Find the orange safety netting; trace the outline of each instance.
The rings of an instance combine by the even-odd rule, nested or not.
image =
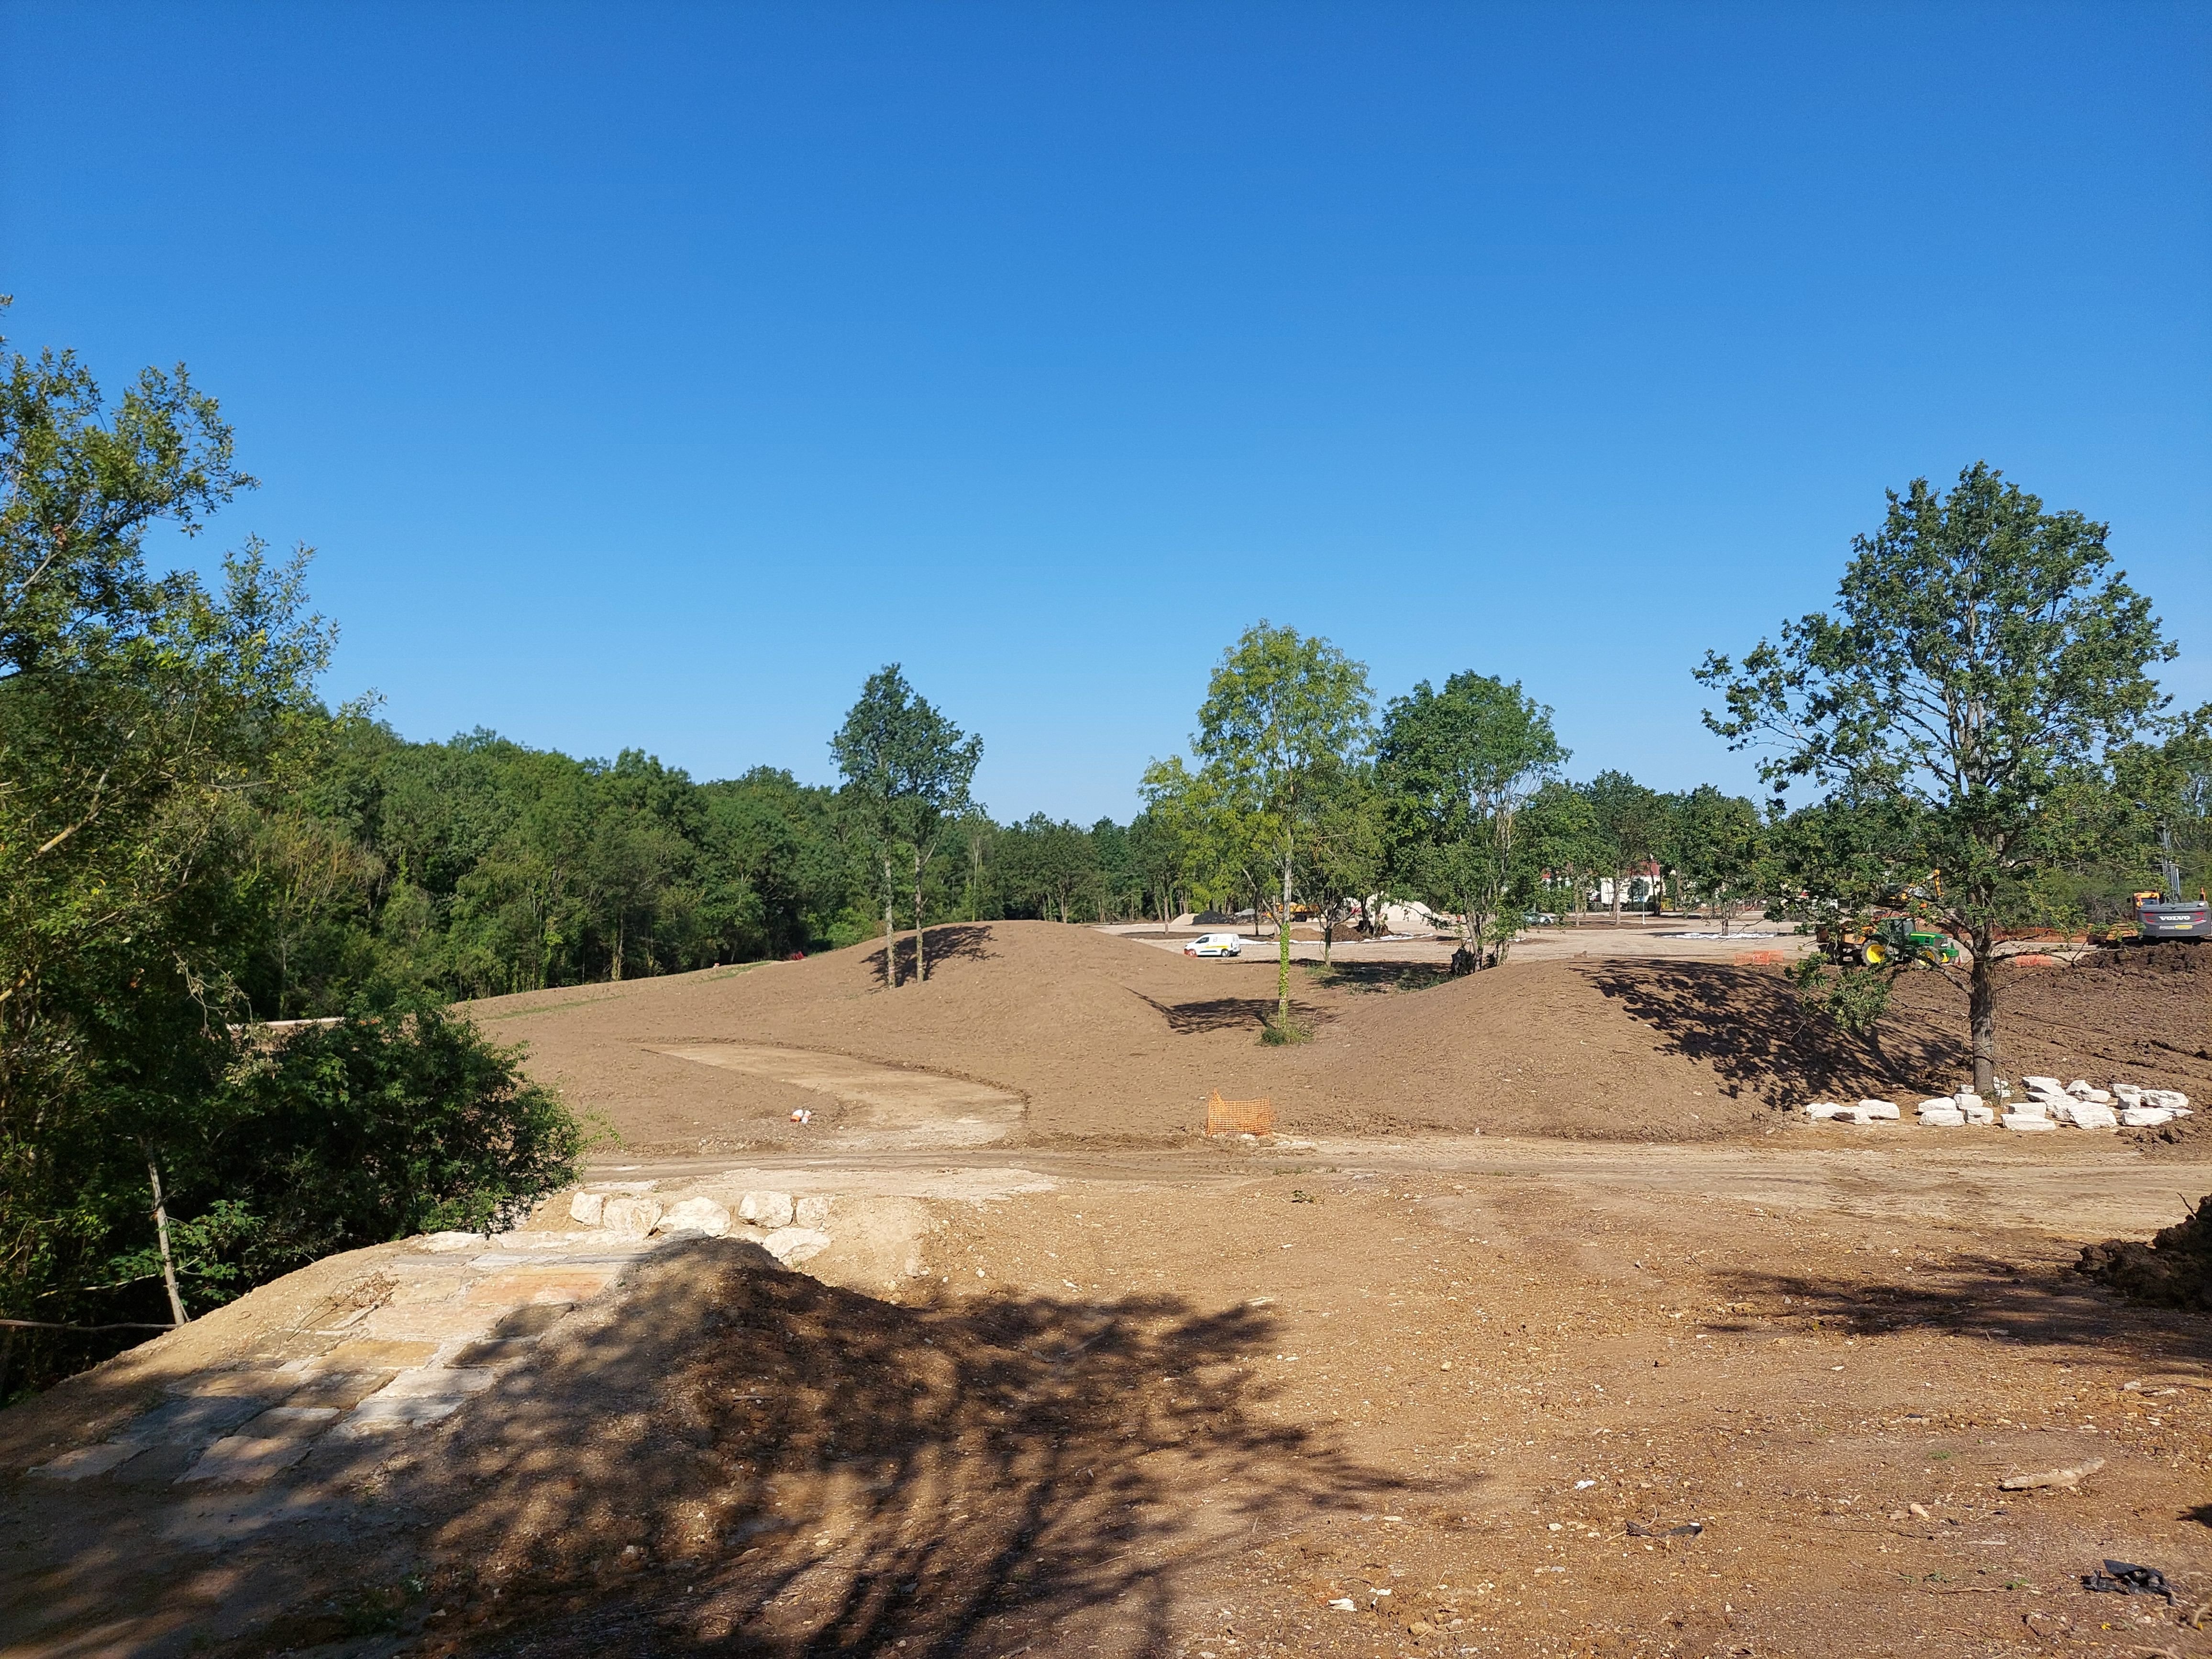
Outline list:
[[[1267,1097],[1254,1101],[1231,1101],[1224,1099],[1216,1089],[1206,1103],[1206,1134],[1248,1133],[1258,1136],[1272,1134],[1273,1121],[1272,1103]]]

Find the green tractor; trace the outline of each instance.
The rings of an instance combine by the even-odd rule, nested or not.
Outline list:
[[[1840,965],[1861,964],[1869,967],[1921,965],[1948,966],[1960,959],[1959,946],[1943,933],[1918,925],[1909,914],[1893,913],[1845,919],[1820,927],[1816,937],[1824,953]]]

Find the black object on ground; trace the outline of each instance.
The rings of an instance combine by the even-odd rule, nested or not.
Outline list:
[[[2175,1599],[2161,1571],[2153,1568],[2108,1559],[2103,1562],[2104,1572],[2084,1575],[2081,1581],[2085,1590],[2133,1595],[2160,1595],[2171,1606]]]
[[[1703,1522],[1691,1522],[1668,1528],[1648,1527],[1636,1522],[1628,1522],[1625,1527],[1628,1535],[1645,1538],[1692,1537],[1699,1535],[1704,1529]]]

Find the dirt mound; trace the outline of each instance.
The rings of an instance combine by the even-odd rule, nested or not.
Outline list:
[[[500,1036],[529,1043],[532,1071],[611,1126],[631,1152],[661,1153],[805,1142],[839,1122],[822,1093],[697,1062],[668,1051],[725,1042],[815,1049],[988,1084],[1019,1094],[1026,1107],[1018,1136],[1034,1141],[1174,1137],[1200,1125],[1207,1093],[1273,1100],[1281,1133],[1486,1132],[1628,1139],[1699,1139],[1751,1132],[1810,1097],[1948,1091],[1966,1073],[1962,994],[1932,972],[1902,979],[1892,1014],[1869,1040],[1850,1038],[1800,1006],[1777,969],[1700,962],[1579,960],[1527,963],[1443,983],[1418,964],[1297,970],[1293,1006],[1316,1040],[1279,1049],[1256,1042],[1275,990],[1273,960],[1196,961],[1130,939],[1047,922],[1001,922],[933,930],[933,979],[886,994],[879,944],[784,963],[501,998],[474,1006],[476,1017]],[[2006,969],[2002,991],[2008,1070],[2132,1079],[2212,1095],[2200,970],[2146,951],[2080,969]],[[798,1105],[816,1109],[811,1128],[788,1121]]]
[[[2179,1223],[2158,1231],[2149,1244],[2117,1239],[2083,1249],[2076,1269],[2134,1300],[2154,1305],[2212,1311],[2212,1195],[2208,1195]]]

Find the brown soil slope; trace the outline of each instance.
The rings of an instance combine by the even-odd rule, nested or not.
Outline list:
[[[1331,976],[1300,968],[1295,1000],[1316,1041],[1278,1049],[1255,1041],[1275,985],[1272,961],[1198,962],[1086,929],[1016,921],[935,930],[932,981],[884,992],[880,946],[858,947],[805,961],[497,999],[474,1006],[489,1030],[529,1045],[532,1070],[611,1125],[633,1151],[755,1145],[805,1136],[787,1121],[794,1104],[835,1123],[823,1095],[656,1053],[690,1043],[749,1042],[830,1050],[884,1064],[946,1072],[1014,1090],[1028,1102],[1025,1134],[1037,1139],[1170,1136],[1197,1126],[1206,1093],[1273,1099],[1284,1133],[1457,1131],[1674,1139],[1746,1133],[1810,1097],[1953,1087],[1963,1065],[1958,996],[1932,974],[1910,976],[1877,1045],[1847,1040],[1803,1012],[1774,971],[1711,963],[1587,961],[1528,964],[1416,990],[1387,971]],[[2200,975],[2128,966],[2021,971],[2007,988],[2008,1052],[2018,1069],[2121,1070],[2200,1093],[2212,1092]]]

